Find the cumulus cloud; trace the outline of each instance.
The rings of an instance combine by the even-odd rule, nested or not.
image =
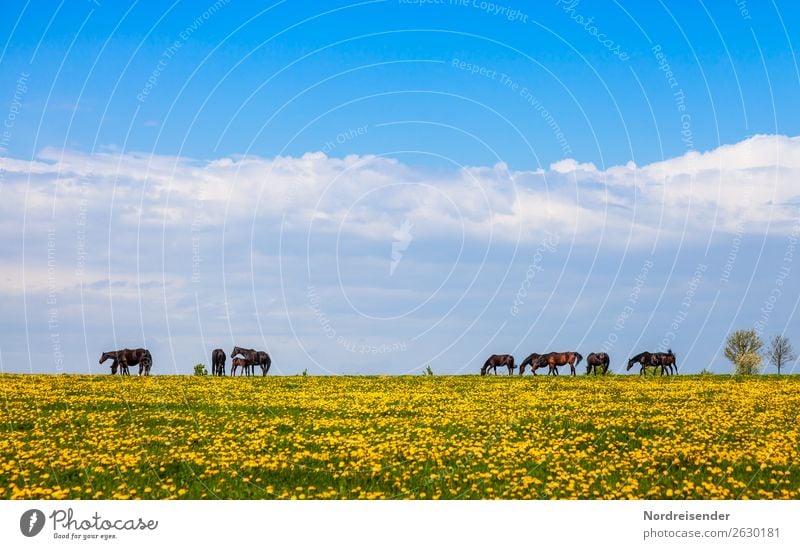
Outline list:
[[[209,160],[107,150],[92,154],[47,148],[31,161],[0,157],[5,183],[2,209],[9,214],[24,203],[30,220],[77,211],[82,207],[95,210],[113,226],[231,226],[241,224],[283,228],[285,232],[349,234],[368,240],[390,240],[399,220],[410,219],[418,234],[515,242],[536,241],[543,230],[554,229],[577,243],[597,244],[602,235],[608,242],[626,246],[652,243],[655,238],[705,239],[725,232],[786,233],[792,228],[800,201],[795,184],[800,174],[800,138],[775,135],[758,135],[736,144],[722,146],[704,153],[695,152],[640,167],[632,163],[603,169],[571,159],[560,160],[545,170],[510,170],[504,163],[445,172],[405,164],[393,158],[369,155],[334,158],[318,152],[296,157],[235,156]]]
[[[52,295],[56,297],[64,329],[85,325],[103,341],[154,339],[163,356],[176,345],[187,352],[203,352],[190,335],[197,326],[217,338],[281,343],[284,356],[304,357],[294,336],[313,348],[342,353],[347,363],[350,351],[323,331],[328,322],[349,339],[380,328],[387,341],[415,341],[420,330],[438,342],[441,321],[457,339],[499,293],[511,303],[519,282],[507,278],[510,269],[524,270],[526,261],[547,232],[558,234],[560,255],[552,261],[566,261],[573,248],[584,247],[590,257],[598,248],[616,261],[633,248],[649,254],[655,242],[670,257],[681,242],[706,243],[717,235],[728,248],[731,234],[788,235],[796,226],[800,211],[800,138],[762,134],[741,142],[640,166],[633,162],[609,168],[566,158],[546,168],[515,170],[503,163],[446,170],[414,165],[379,155],[352,155],[337,159],[317,151],[297,157],[231,156],[207,160],[104,149],[92,153],[46,148],[30,161],[0,156],[0,223],[6,237],[0,241],[0,287],[7,318],[18,318],[21,310],[41,322]],[[539,295],[567,295],[556,279],[560,267],[547,267],[553,279],[537,278]],[[401,257],[391,254],[402,226],[410,226]],[[40,322],[36,344],[46,348],[53,328]],[[309,286],[324,304],[324,319],[310,306]],[[393,319],[380,324],[371,317]]]

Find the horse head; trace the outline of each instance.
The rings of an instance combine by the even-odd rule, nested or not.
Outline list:
[[[628,360],[626,371],[628,371],[632,368],[636,361],[635,358],[632,358]]]

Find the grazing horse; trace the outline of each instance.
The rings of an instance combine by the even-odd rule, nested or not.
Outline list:
[[[655,362],[662,367],[662,369],[666,368],[666,372],[671,375],[677,374],[677,369],[676,358],[672,350],[668,349],[667,353],[660,352],[654,353],[654,357]]]
[[[480,373],[482,375],[486,375],[489,369],[493,369],[496,376],[497,374],[497,366],[506,366],[508,369],[508,375],[512,375],[514,367],[516,367],[514,363],[514,357],[511,355],[491,355],[482,367]]]
[[[136,349],[124,349],[110,352],[106,352],[101,355],[100,364],[111,357],[115,360],[112,364],[112,374],[116,373],[115,365],[121,368],[122,375],[129,375],[128,367],[131,366],[139,365],[139,375],[149,376],[152,365],[152,356],[148,349],[141,348]]]
[[[542,355],[537,353],[533,353],[524,359],[524,360],[519,366],[520,370],[518,375],[523,375],[526,368],[529,364],[531,367],[531,371],[533,375],[536,375],[535,370],[540,367],[544,367],[543,363],[538,362],[538,360]]]
[[[111,365],[111,374],[116,376],[118,369],[121,375],[130,375],[126,363],[122,369],[119,369],[119,363],[117,357],[118,351],[103,352],[98,363],[102,364],[111,358],[113,361]]]
[[[221,349],[214,349],[212,352],[212,375],[217,376],[225,376],[225,368],[226,356],[225,352]]]
[[[244,374],[250,377],[251,373],[251,366],[253,363],[249,359],[240,357],[236,357],[231,359],[231,375],[234,376],[236,371],[237,367],[241,367],[241,371],[240,375]]]
[[[602,376],[606,374],[608,370],[610,362],[610,358],[608,354],[604,352],[600,353],[590,353],[587,357],[587,367],[586,374],[588,375],[592,370],[595,376],[597,373],[597,366],[601,367]]]
[[[645,374],[646,367],[661,367],[661,375],[663,376],[665,371],[665,367],[658,359],[656,354],[648,352],[642,352],[629,359],[626,371],[630,370],[634,364],[638,363],[641,365],[640,372],[640,376]]]
[[[266,376],[271,366],[271,359],[269,355],[266,351],[256,351],[256,360],[254,364],[254,368],[256,364],[260,366],[262,370],[262,376]]]
[[[266,376],[271,364],[271,359],[267,352],[263,351],[257,351],[253,349],[248,349],[237,346],[232,349],[231,356],[240,355],[249,361],[253,365],[257,365],[261,367],[262,371],[262,376]]]
[[[543,367],[545,365],[549,366],[549,374],[554,375],[558,375],[558,367],[568,364],[570,367],[572,377],[576,375],[576,366],[579,364],[583,357],[577,352],[552,352],[539,357],[536,361],[533,366],[535,368]]]

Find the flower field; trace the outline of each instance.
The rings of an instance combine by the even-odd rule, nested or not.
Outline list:
[[[203,498],[246,499],[279,498],[537,498],[627,499],[631,498],[784,499],[800,497],[800,378],[791,376],[641,378],[637,375],[569,378],[487,376],[419,377],[274,377],[232,378],[156,376],[150,377],[0,375],[0,498],[134,499]]]

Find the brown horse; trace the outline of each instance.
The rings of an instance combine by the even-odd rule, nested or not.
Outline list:
[[[122,375],[129,375],[128,367],[131,366],[139,365],[139,375],[149,376],[152,365],[152,356],[148,349],[141,348],[136,349],[125,349],[109,352],[105,352],[101,355],[100,362],[101,363],[110,358],[114,359],[114,363],[112,363],[112,374],[116,373],[115,365],[121,368]]]
[[[257,351],[255,364],[259,365],[262,370],[262,376],[266,376],[271,366],[271,358],[266,351]]]
[[[513,370],[516,366],[514,364],[514,357],[511,355],[491,355],[481,368],[480,373],[482,376],[487,374],[489,369],[493,369],[496,376],[498,366],[506,366],[508,369],[508,375],[512,375]]]
[[[111,374],[114,375],[119,371],[120,375],[130,375],[126,364],[124,368],[120,369],[119,364],[117,357],[118,351],[114,351],[110,352],[104,352],[101,356],[99,362],[101,364],[110,359],[114,360],[111,365]]]
[[[251,365],[253,365],[253,362],[246,358],[238,357],[234,357],[231,361],[231,375],[234,376],[236,371],[237,367],[241,367],[241,371],[240,375],[245,374],[243,375],[251,376]]]
[[[542,367],[546,364],[549,368],[549,375],[558,375],[558,367],[569,364],[572,376],[576,376],[576,366],[579,364],[583,357],[577,352],[553,352],[540,356],[532,367],[537,368]]]
[[[644,375],[647,367],[661,367],[661,375],[663,376],[665,372],[665,367],[658,358],[656,353],[642,352],[629,359],[626,371],[630,370],[634,364],[639,363],[641,366],[640,371],[640,375]]]
[[[608,370],[610,362],[610,358],[608,354],[604,352],[599,353],[590,353],[587,357],[587,367],[586,374],[588,375],[592,370],[595,376],[597,373],[597,367],[600,367],[602,375],[606,374]]]
[[[654,358],[654,361],[658,363],[668,374],[672,375],[677,374],[677,369],[676,358],[672,350],[668,349],[667,353],[659,352],[653,354]]]
[[[526,367],[530,365],[532,374],[536,375],[535,370],[546,365],[538,361],[542,355],[537,353],[533,353],[524,359],[524,360],[519,366],[520,370],[518,375],[523,375]]]
[[[212,352],[212,375],[217,376],[225,376],[225,368],[226,356],[225,352],[221,349],[214,349]]]

